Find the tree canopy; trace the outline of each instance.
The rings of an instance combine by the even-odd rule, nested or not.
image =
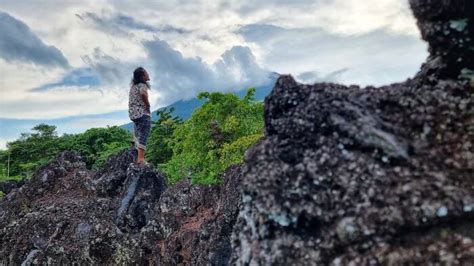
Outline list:
[[[75,150],[81,153],[85,158],[86,162],[89,167],[96,168],[100,167],[109,156],[129,147],[130,146],[131,136],[129,132],[116,126],[104,128],[92,128],[81,134],[65,134],[61,137],[57,136],[56,127],[52,125],[40,124],[32,128],[32,133],[23,133],[20,138],[7,144],[7,150],[0,152],[0,180],[13,179],[29,178],[33,172],[46,163],[63,150]]]
[[[219,182],[219,175],[230,165],[242,162],[245,150],[263,136],[263,103],[256,101],[254,97],[255,89],[251,88],[243,99],[232,93],[201,93],[198,98],[207,100],[202,106],[194,111],[190,119],[174,128],[173,137],[170,142],[173,152],[171,159],[164,165],[164,169],[170,181],[174,182],[183,177],[191,177],[194,183],[214,183]]]
[[[263,136],[263,103],[256,101],[254,97],[255,89],[251,88],[242,99],[231,93],[207,92],[199,94],[198,98],[205,100],[204,104],[193,112],[191,118],[185,121],[178,117],[173,115],[174,109],[162,109],[157,112],[158,120],[153,123],[145,159],[165,172],[170,182],[174,183],[184,177],[191,178],[194,183],[212,184],[220,181],[220,176],[230,165],[241,163],[246,150]],[[131,134],[126,130],[116,126],[104,128],[92,128],[80,134],[66,134],[58,136],[54,125],[40,124],[32,128],[32,133],[22,133],[18,140],[7,143],[7,150],[0,151],[0,180],[28,178],[40,167],[48,162],[62,150],[76,150],[84,157],[89,168],[96,169],[101,167],[108,157],[130,147],[132,138]]]

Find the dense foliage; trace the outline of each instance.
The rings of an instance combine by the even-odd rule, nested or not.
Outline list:
[[[173,132],[173,137],[169,142],[173,150],[173,154],[170,160],[164,164],[163,168],[172,183],[183,177],[191,177],[194,183],[214,183],[219,182],[219,175],[229,166],[236,163],[242,162],[245,150],[263,136],[263,103],[256,101],[254,97],[255,89],[249,89],[245,97],[241,100],[236,94],[226,93],[201,93],[197,98],[207,100],[202,106],[194,111],[191,118],[183,123],[176,126]]]
[[[204,104],[195,110],[191,118],[185,121],[172,114],[174,109],[162,109],[157,112],[158,120],[153,123],[146,154],[146,159],[155,166],[160,168],[168,174],[169,181],[173,183],[184,177],[192,178],[193,182],[209,184],[219,182],[219,176],[230,165],[242,162],[245,151],[263,136],[263,103],[256,101],[254,97],[255,89],[249,89],[243,100],[233,93],[201,93],[197,98],[205,100]],[[59,152],[65,150],[74,150],[79,152],[83,155],[88,166],[93,169],[99,168],[106,160],[110,156],[130,147],[132,138],[129,132],[116,126],[104,128],[92,128],[80,134],[65,134],[61,136],[57,135],[55,126],[43,124],[39,124],[32,129],[32,133],[23,133],[19,139],[7,144],[7,150],[0,151],[0,181],[7,180],[17,180],[30,177],[33,172],[53,158]]]
[[[146,153],[146,160],[156,166],[168,162],[171,158],[173,154],[172,146],[173,140],[173,133],[176,128],[183,123],[182,119],[176,116],[173,117],[174,108],[168,109],[157,110],[158,120],[153,123],[152,128],[148,142],[148,149]]]
[[[65,150],[74,150],[78,151],[84,156],[89,167],[93,168],[97,168],[104,163],[107,157],[131,146],[130,145],[131,135],[125,130],[115,126],[106,128],[94,128],[80,134],[66,134],[59,137],[56,132],[56,127],[51,125],[41,124],[36,126],[32,129],[33,133],[29,134],[23,133],[19,139],[8,143],[6,151],[0,151],[0,180],[29,178],[33,172],[53,158],[59,152]]]
[[[0,153],[1,168],[0,172],[2,175],[1,179],[17,179],[20,177],[28,177],[39,167],[51,159],[52,156],[62,149],[58,144],[58,138],[55,131],[56,127],[54,126],[43,124],[39,124],[32,129],[33,133],[29,134],[23,133],[19,139],[8,143],[8,149]]]
[[[63,146],[62,150],[74,150],[80,152],[85,157],[87,165],[95,169],[99,168],[106,160],[109,156],[117,153],[131,146],[131,135],[128,131],[116,126],[105,128],[93,128],[88,130],[81,134],[77,134],[64,137],[65,141],[62,145]]]

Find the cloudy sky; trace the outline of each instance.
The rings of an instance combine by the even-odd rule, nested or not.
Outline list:
[[[269,74],[275,72],[283,74],[290,73],[302,82],[334,81],[346,84],[379,85],[402,81],[415,74],[427,55],[426,46],[419,38],[419,33],[406,0],[280,0],[226,1],[196,0],[192,1],[104,0],[38,0],[34,1],[2,0],[0,6],[0,148],[4,148],[7,141],[18,138],[21,132],[28,132],[31,127],[41,122],[57,125],[59,134],[80,132],[91,127],[122,124],[128,122],[127,109],[129,83],[133,69],[141,65],[149,70],[152,81],[151,102],[154,109],[181,99],[189,99],[201,91],[233,91],[269,83]]]

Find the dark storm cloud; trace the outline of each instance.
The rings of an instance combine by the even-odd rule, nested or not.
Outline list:
[[[0,11],[0,57],[8,61],[20,61],[38,64],[41,65],[66,67],[69,65],[67,60],[63,55],[60,50],[53,46],[47,45],[31,31],[26,24],[4,12]]]

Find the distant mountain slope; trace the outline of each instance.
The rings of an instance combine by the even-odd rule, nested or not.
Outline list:
[[[174,103],[168,106],[160,108],[152,112],[152,120],[156,121],[158,118],[156,111],[159,110],[163,110],[164,108],[168,108],[174,107],[175,109],[174,114],[180,117],[185,120],[191,117],[193,111],[204,103],[204,100],[200,100],[196,98],[191,99],[183,101],[182,100]],[[275,73],[272,77],[272,82],[264,86],[256,87],[255,98],[260,101],[263,101],[266,96],[270,93],[278,76],[279,75]],[[131,122],[126,124],[119,126],[129,131],[133,131],[133,123]],[[244,89],[239,91],[235,92],[241,98],[245,96],[247,89]]]

